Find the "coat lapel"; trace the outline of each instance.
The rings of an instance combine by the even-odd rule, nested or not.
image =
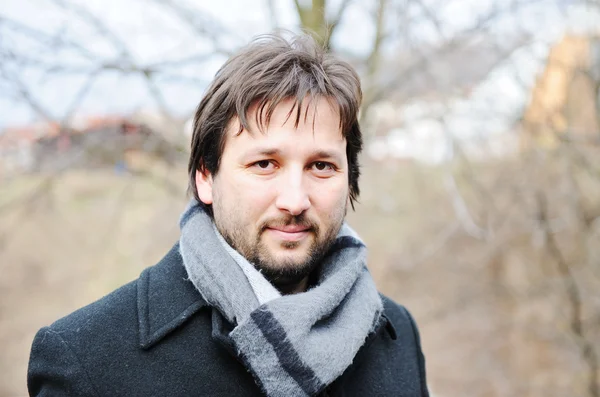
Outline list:
[[[179,252],[179,246],[177,243],[158,264],[145,270],[137,281],[137,298],[139,329],[139,340],[141,349],[149,349],[170,333],[181,326],[197,312],[208,305],[189,280],[183,264],[182,258]]]

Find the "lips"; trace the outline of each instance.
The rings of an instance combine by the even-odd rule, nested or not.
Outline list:
[[[299,241],[305,238],[310,232],[310,227],[301,225],[287,225],[283,226],[272,226],[265,229],[270,232],[273,236],[279,239],[286,241]]]
[[[287,233],[295,233],[307,231],[310,229],[308,226],[296,225],[287,225],[283,226],[278,226],[268,227],[271,229]]]

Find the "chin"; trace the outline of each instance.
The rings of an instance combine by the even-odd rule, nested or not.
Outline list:
[[[277,261],[271,261],[268,263],[263,263],[259,265],[259,269],[265,278],[275,285],[297,284],[310,275],[315,268],[314,263],[301,259],[307,259],[305,258],[277,258]]]
[[[295,254],[283,253],[279,255],[272,256],[269,261],[270,265],[269,267],[275,270],[289,270],[300,269],[304,268],[309,260],[308,256],[304,253],[300,254],[301,253]]]
[[[258,261],[254,263],[263,273],[267,278],[276,279],[294,279],[298,277],[306,277],[312,272],[321,259],[320,255],[314,256],[313,251],[314,245],[311,240],[306,241],[265,244],[259,252]]]

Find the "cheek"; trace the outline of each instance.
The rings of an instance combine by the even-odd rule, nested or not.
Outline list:
[[[331,215],[345,209],[348,201],[349,188],[346,181],[336,181],[336,183],[316,186],[313,190],[312,199],[312,203],[315,208],[326,215]]]
[[[239,212],[243,209],[245,215],[263,212],[265,208],[269,206],[274,199],[275,193],[275,183],[272,181],[266,181],[253,178],[246,175],[243,175],[236,178],[231,178],[231,183],[228,184],[229,204],[236,206],[236,210]]]

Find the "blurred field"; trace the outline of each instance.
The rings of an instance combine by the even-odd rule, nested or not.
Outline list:
[[[26,395],[25,376],[30,344],[37,329],[98,298],[139,275],[142,269],[154,263],[176,241],[178,230],[178,216],[185,203],[185,174],[174,170],[165,177],[181,180],[180,197],[174,197],[151,181],[136,177],[115,175],[108,172],[83,172],[71,171],[60,175],[24,177],[2,184],[2,207],[19,195],[24,199],[4,210],[0,219],[2,277],[0,281],[0,293],[3,297],[0,304],[0,343],[3,353],[0,359],[0,396]]]
[[[381,290],[408,307],[420,325],[430,385],[436,396],[585,396],[589,386],[590,362],[583,352],[591,345],[595,355],[599,346],[600,228],[598,218],[585,229],[568,220],[573,216],[565,202],[573,196],[568,187],[560,188],[560,168],[525,168],[517,160],[478,165],[476,178],[467,166],[452,165],[457,188],[475,226],[484,225],[480,235],[464,222],[448,181],[448,167],[419,167],[406,163],[366,164],[362,179],[361,203],[348,219],[370,247],[370,268]],[[178,238],[178,217],[185,204],[186,171],[182,166],[171,168],[158,166],[143,174],[117,174],[111,171],[71,171],[50,175],[25,176],[3,181],[0,203],[1,300],[0,307],[0,396],[26,395],[25,378],[30,343],[37,329],[137,277],[142,269],[156,262]],[[571,272],[562,273],[553,252],[532,225],[538,205],[531,194],[534,179],[548,199],[548,215],[565,221],[552,235]],[[579,299],[578,314],[585,339],[574,331],[571,281],[575,282]],[[597,190],[588,189],[586,197],[592,204],[597,202]]]

